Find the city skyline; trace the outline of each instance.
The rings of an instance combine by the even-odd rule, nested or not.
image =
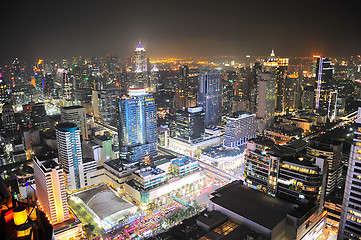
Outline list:
[[[11,19],[11,23],[5,24],[3,31],[4,37],[1,52],[0,64],[4,64],[16,57],[27,60],[38,59],[67,58],[80,55],[85,57],[102,56],[107,52],[114,52],[123,57],[132,56],[135,45],[140,39],[147,50],[147,55],[155,57],[186,56],[226,56],[264,55],[274,48],[280,56],[310,56],[314,54],[335,57],[359,54],[361,48],[359,44],[361,35],[357,28],[356,10],[334,1],[325,3],[307,1],[300,5],[293,6],[284,2],[272,3],[268,2],[244,3],[207,4],[202,2],[192,3],[186,1],[176,5],[164,2],[152,3],[139,1],[135,3],[98,3],[90,2],[64,3],[64,10],[59,6],[43,3],[35,4],[25,3],[20,7],[10,7],[5,14],[6,19]]]

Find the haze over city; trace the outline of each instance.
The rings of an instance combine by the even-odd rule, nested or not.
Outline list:
[[[140,39],[149,51],[149,55],[155,57],[221,56],[263,56],[272,49],[276,49],[279,55],[291,57],[318,54],[336,57],[353,55],[359,51],[361,38],[357,10],[355,6],[337,1],[306,1],[290,3],[289,1],[226,1],[222,2],[206,1],[183,1],[179,2],[167,1],[64,1],[59,3],[43,1],[35,3],[29,2],[18,3],[10,2],[3,14],[4,23],[2,28],[1,63],[6,64],[12,57],[18,57],[27,61],[38,58],[45,59],[58,58],[103,56],[107,52],[115,52],[123,57],[130,56],[135,43]]]

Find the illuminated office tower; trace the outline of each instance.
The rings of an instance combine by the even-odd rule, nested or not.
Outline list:
[[[186,109],[182,110],[178,110],[175,114],[175,118],[171,125],[171,133],[172,137],[181,139],[186,141],[190,143],[196,142],[203,139],[205,134],[205,114],[201,107],[194,107]]]
[[[333,74],[333,68],[331,60],[327,58],[318,56],[314,56],[316,59],[316,65],[315,70],[316,82],[315,105],[315,109],[320,112],[326,112],[329,107],[329,101],[331,101],[332,97],[331,92],[333,92],[332,82]]]
[[[348,163],[348,168],[345,187],[344,190],[344,195],[339,228],[338,233],[338,239],[361,239],[361,172],[361,108],[358,108],[358,115],[356,120],[355,127],[353,142],[351,146],[349,162]]]
[[[82,135],[83,139],[88,139],[88,131],[86,121],[86,117],[85,108],[81,106],[72,106],[68,107],[62,107],[61,110],[61,121],[64,122],[71,122],[76,123],[79,128]]]
[[[276,72],[272,71],[266,71],[259,74],[258,84],[257,105],[257,117],[259,121],[258,131],[262,132],[264,129],[272,124],[274,120],[276,99]]]
[[[198,101],[198,105],[202,107],[205,112],[205,126],[216,126],[220,124],[221,116],[221,100],[222,96],[221,83],[221,77],[220,73],[214,72],[204,72],[199,74],[199,78]]]
[[[139,43],[135,50],[135,76],[136,80],[134,84],[135,85],[134,87],[140,88],[147,87],[147,61],[145,53],[147,52],[145,50],[141,43],[140,41]]]
[[[151,70],[151,72],[149,80],[149,91],[153,93],[156,93],[157,89],[157,87],[160,77],[159,73],[159,69],[158,69],[155,64]]]
[[[82,162],[83,164],[80,136],[80,131],[76,123],[69,122],[61,122],[56,127],[56,135],[58,148],[59,164],[64,170],[66,174],[67,178],[67,187],[69,191],[73,191],[82,187],[84,180],[84,175],[82,169]]]
[[[143,89],[130,89],[127,96],[126,94],[117,99],[118,127],[118,131],[120,154],[120,159],[125,163],[134,163],[146,161],[157,155],[157,122],[155,101],[152,93],[148,93]]]
[[[277,61],[277,69],[276,73],[277,77],[277,83],[276,81],[277,87],[276,106],[276,110],[281,113],[284,113],[287,107],[286,102],[286,83],[288,71],[289,59],[287,58],[278,58]]]
[[[189,77],[188,79],[189,73],[189,67],[187,66],[181,66],[179,69],[179,79],[177,88],[175,94],[175,105],[174,105],[176,109],[180,109],[189,107],[188,101],[189,89]]]
[[[52,160],[40,161],[35,157],[33,161],[34,175],[36,186],[36,193],[38,200],[44,211],[47,216],[50,220],[52,225],[65,221],[69,219],[69,214],[68,205],[65,187],[65,178],[63,170],[56,162]]]

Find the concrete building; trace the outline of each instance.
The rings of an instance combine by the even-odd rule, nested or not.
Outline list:
[[[322,157],[326,159],[328,167],[326,194],[327,195],[329,194],[340,186],[341,186],[342,170],[343,165],[341,164],[343,143],[339,141],[331,139],[327,139],[323,137],[318,137],[320,138],[315,138],[310,140],[307,149],[307,155],[311,157]]]
[[[71,106],[69,107],[62,107],[61,110],[61,122],[72,122],[77,124],[84,140],[88,140],[88,130],[86,122],[86,112],[84,107],[80,106]]]
[[[230,148],[239,146],[247,144],[247,141],[252,138],[256,137],[255,120],[255,114],[251,114],[247,112],[234,112],[231,116],[226,118],[227,124],[226,122],[225,131],[223,145]]]
[[[40,204],[45,213],[50,220],[51,224],[55,224],[63,222],[69,219],[69,214],[67,198],[66,197],[65,178],[63,170],[56,162],[52,160],[40,161],[35,157],[33,161],[34,171],[34,175],[36,186],[36,194]]]
[[[355,128],[353,142],[351,146],[350,155],[348,166],[345,189],[342,207],[339,230],[338,233],[338,239],[361,239],[361,194],[360,196],[361,189],[361,124],[361,108],[358,108],[358,113],[355,125]]]
[[[267,195],[254,189],[248,188],[237,181],[235,181],[219,189],[212,193],[213,197],[209,200],[208,209],[212,211],[218,211],[227,216],[231,220],[236,223],[241,224],[260,234],[264,235],[266,239],[294,239],[298,240],[315,239],[321,235],[324,228],[327,212],[319,211],[318,205],[306,207]]]

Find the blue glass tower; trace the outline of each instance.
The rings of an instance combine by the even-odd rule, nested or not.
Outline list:
[[[147,92],[143,89],[130,89],[127,95],[117,98],[118,130],[120,159],[125,163],[127,162],[132,163],[142,162],[157,155],[157,128],[156,107],[154,98],[152,94]]]
[[[78,127],[75,123],[67,122],[61,122],[56,127],[56,134],[58,149],[59,163],[64,170],[66,174],[67,178],[67,187],[69,191],[81,188],[81,181],[84,177],[80,170],[80,166],[83,162],[80,138],[80,131]]]
[[[220,73],[216,72],[205,72],[199,74],[199,80],[198,101],[198,105],[202,107],[205,112],[205,126],[215,126],[220,124],[221,118],[221,108],[220,110],[222,93],[221,88],[221,77]]]

